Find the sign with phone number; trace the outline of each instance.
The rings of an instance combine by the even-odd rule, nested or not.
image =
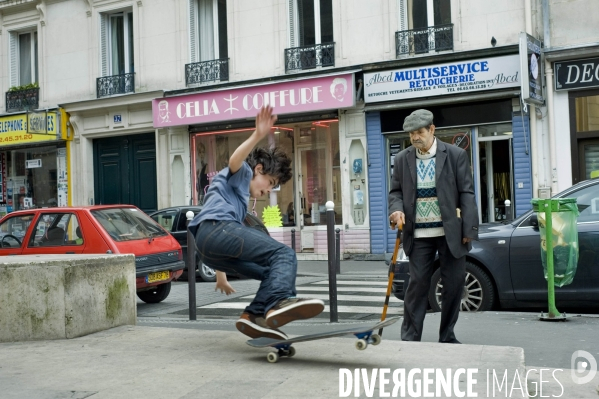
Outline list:
[[[0,118],[0,146],[31,143],[36,142],[53,141],[61,137],[58,134],[58,120],[56,112],[32,112],[32,113],[3,117]]]

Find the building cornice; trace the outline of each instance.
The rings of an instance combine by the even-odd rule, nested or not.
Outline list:
[[[59,104],[59,107],[64,108],[68,113],[92,111],[101,109],[128,106],[139,104],[151,104],[152,99],[163,97],[165,91],[161,90],[147,92],[130,94],[103,98],[99,99],[86,100],[68,103]]]

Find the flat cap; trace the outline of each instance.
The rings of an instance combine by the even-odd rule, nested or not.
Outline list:
[[[419,109],[414,111],[409,115],[405,118],[403,126],[404,131],[408,132],[412,132],[417,130],[423,127],[426,127],[433,124],[433,115],[430,111],[423,109]]]

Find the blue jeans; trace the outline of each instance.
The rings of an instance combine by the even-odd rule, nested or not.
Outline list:
[[[282,299],[296,296],[295,282],[297,271],[297,260],[295,252],[289,247],[275,240],[263,232],[253,228],[245,226],[233,221],[218,221],[208,220],[201,223],[196,234],[196,244],[204,263],[217,270],[225,272],[235,272],[254,279],[261,281],[259,289],[250,305],[244,311],[257,315],[263,315]]]

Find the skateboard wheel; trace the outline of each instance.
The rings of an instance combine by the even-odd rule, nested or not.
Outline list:
[[[368,344],[364,339],[359,339],[356,343],[355,345],[358,350],[364,350],[367,348]]]
[[[274,352],[270,352],[269,354],[268,352],[267,358],[268,362],[272,363],[276,363],[278,361],[279,357],[278,353]]]
[[[370,338],[371,342],[371,344],[376,346],[376,345],[380,344],[382,339],[381,339],[380,335],[376,334],[372,334]]]
[[[288,351],[288,352],[287,356],[289,357],[293,357],[296,353],[296,351],[294,347],[290,347]]]

